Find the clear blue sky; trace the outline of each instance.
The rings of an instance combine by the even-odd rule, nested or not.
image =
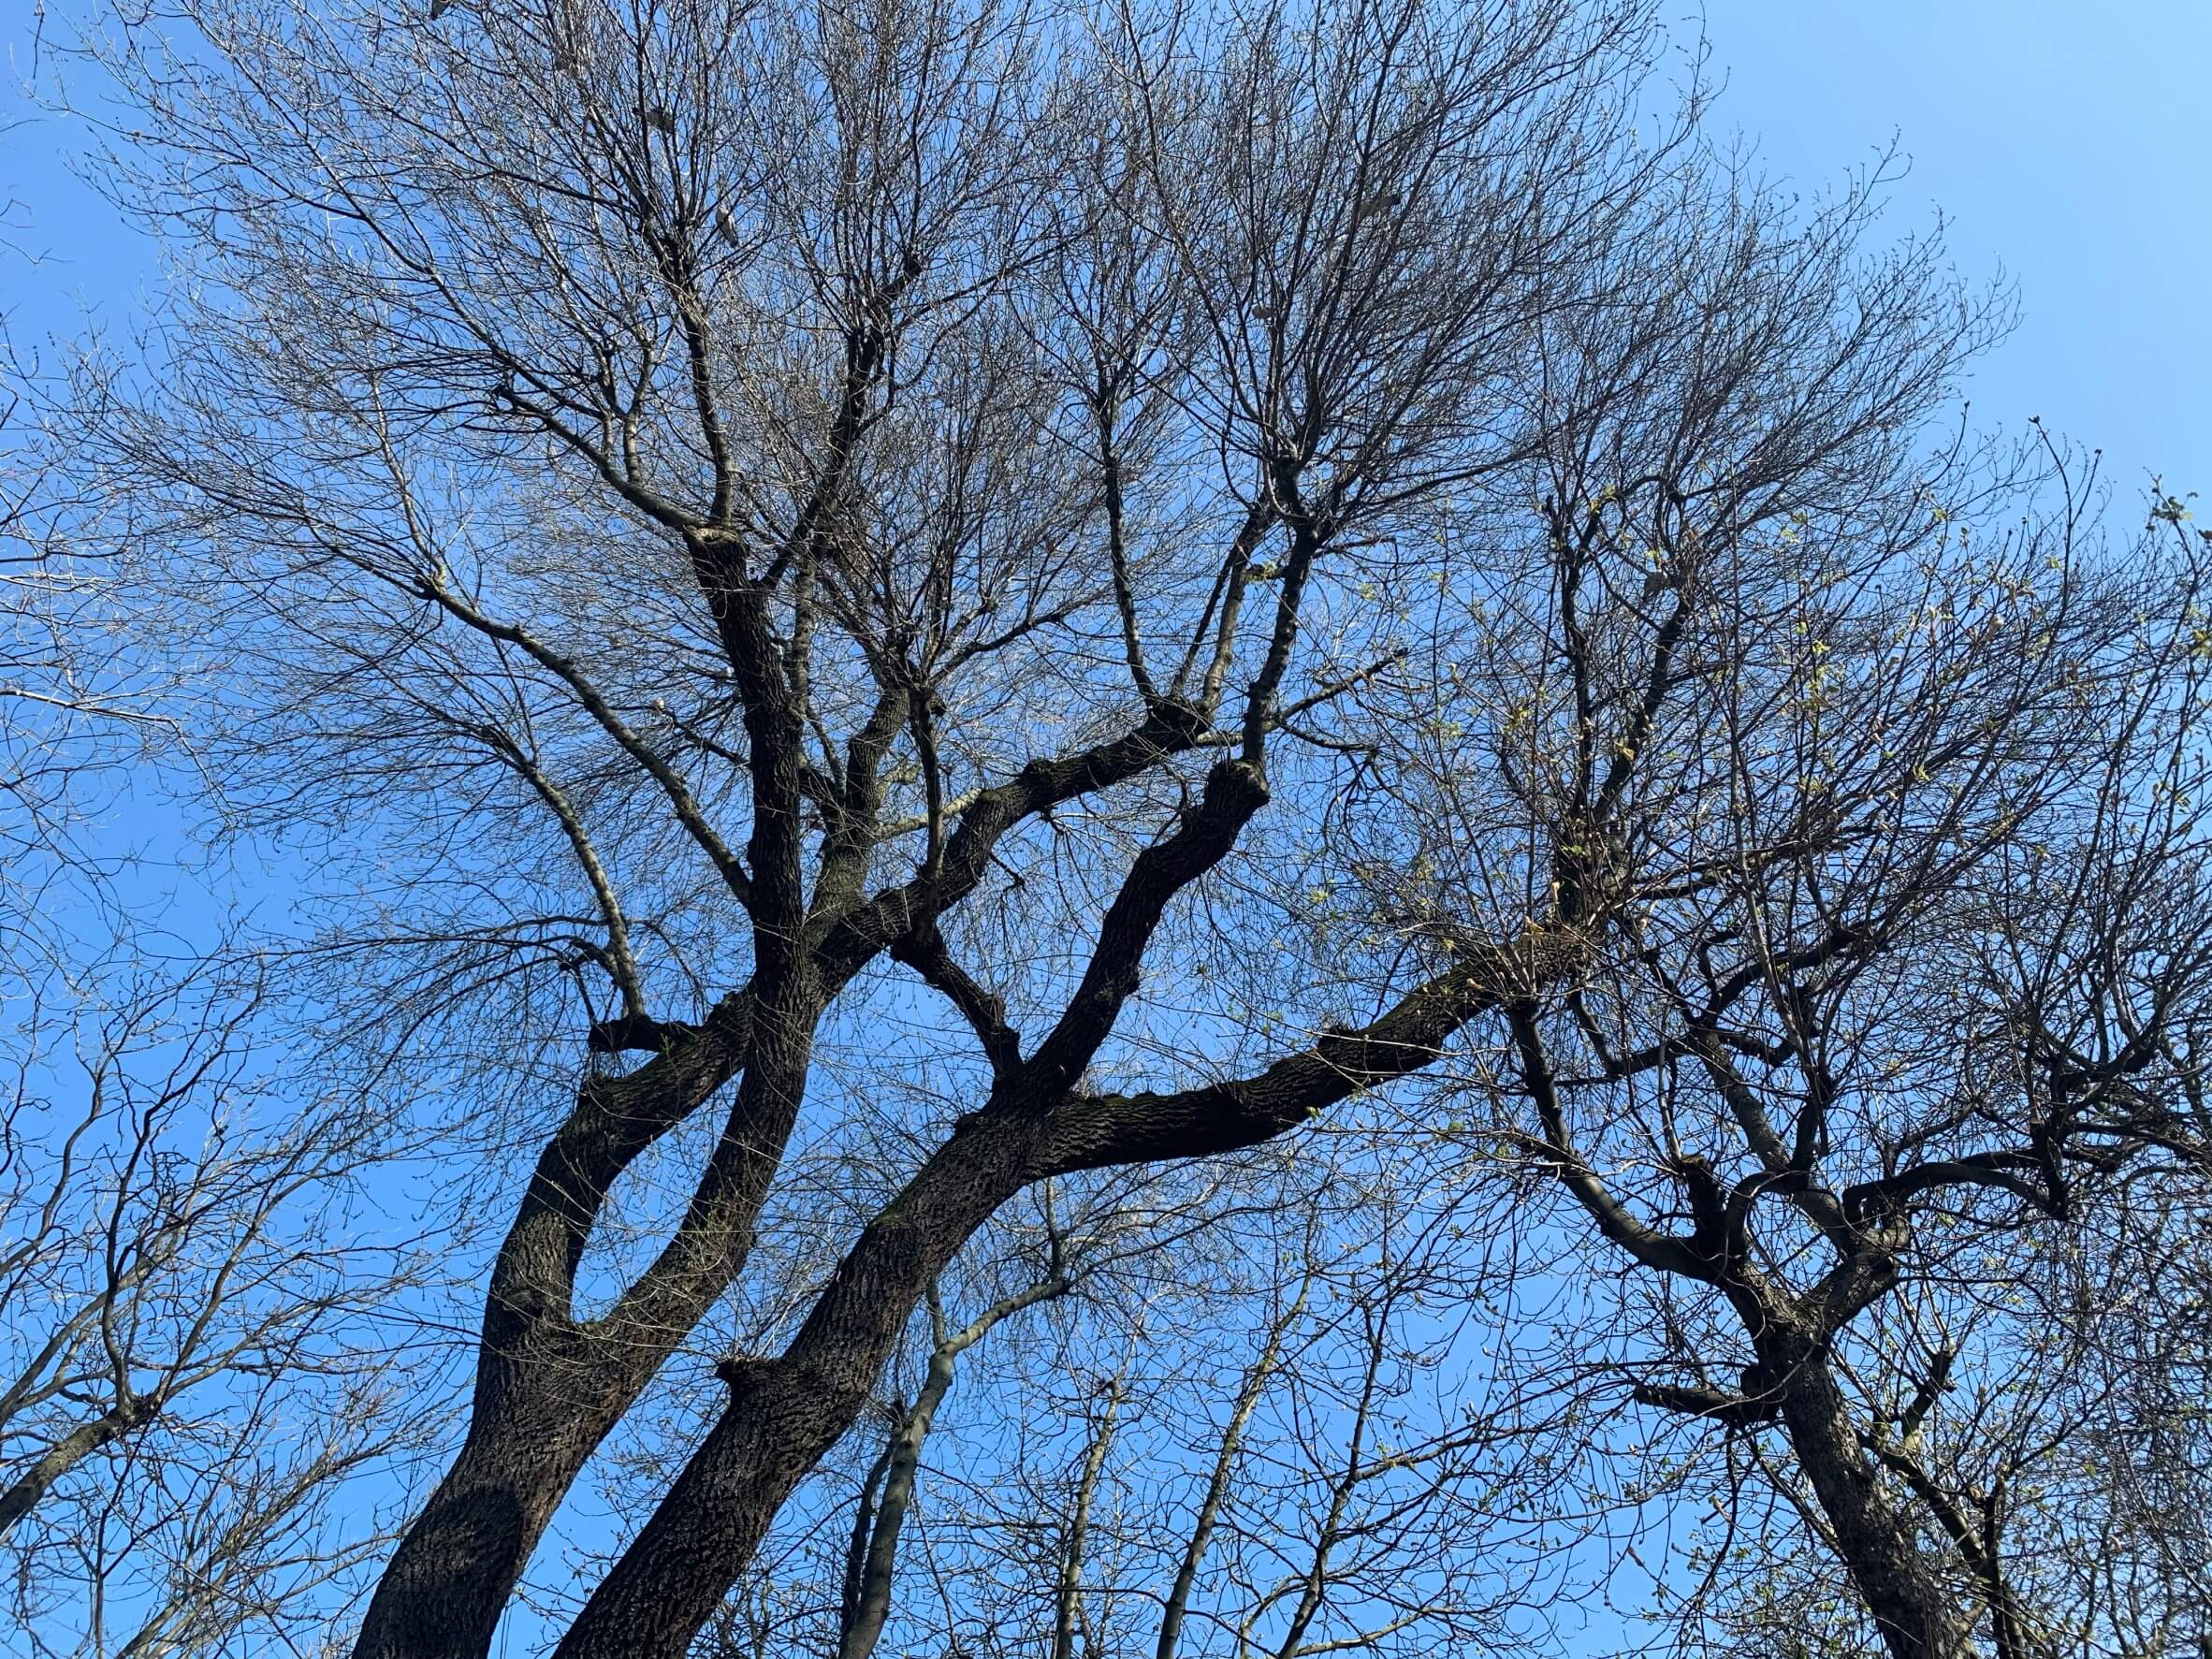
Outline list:
[[[2212,4],[2194,0],[1709,0],[1705,14],[1716,65],[1729,75],[1718,115],[1754,138],[1777,173],[1816,184],[1898,136],[1914,166],[1895,195],[1900,223],[1923,222],[1939,206],[1953,222],[1949,241],[1963,274],[2008,273],[2020,287],[2023,327],[1980,371],[1970,388],[1976,416],[2013,428],[2036,414],[2059,431],[2105,451],[2108,477],[2129,491],[2157,471],[2176,489],[2212,488]]]

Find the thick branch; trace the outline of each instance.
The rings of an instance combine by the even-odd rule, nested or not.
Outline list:
[[[126,1394],[111,1409],[80,1425],[56,1441],[0,1494],[0,1538],[5,1538],[14,1525],[31,1511],[59,1479],[85,1459],[143,1423],[160,1407],[157,1397]]]
[[[2054,1200],[2041,1188],[2014,1171],[2039,1171],[2044,1163],[2034,1153],[2016,1150],[2000,1150],[1924,1163],[1885,1177],[1847,1186],[1842,1195],[1846,1214],[1855,1220],[1891,1208],[1920,1192],[1948,1186],[1979,1186],[2010,1192],[2040,1210],[2052,1211]]]
[[[1134,778],[1195,746],[1204,728],[1197,712],[1179,703],[1161,701],[1129,732],[1069,756],[1029,761],[1011,780],[978,793],[946,843],[939,869],[875,896],[844,915],[825,920],[815,957],[825,984],[838,983],[895,939],[911,933],[975,890],[999,840],[1018,823],[1048,808]]]
[[[1521,1060],[1523,1079],[1545,1131],[1534,1144],[1569,1192],[1581,1204],[1604,1236],[1650,1268],[1702,1280],[1712,1280],[1714,1264],[1688,1241],[1657,1232],[1629,1214],[1574,1148],[1532,1005],[1521,998],[1507,1011]]]
[[[892,943],[889,953],[893,959],[913,968],[928,984],[948,999],[974,1031],[997,1077],[1010,1076],[1021,1064],[1020,1036],[1007,1022],[1004,999],[985,988],[952,957],[934,922],[916,935]]]
[[[513,1334],[513,1321],[568,1317],[577,1265],[597,1214],[616,1178],[647,1147],[695,1110],[744,1063],[750,1038],[751,997],[740,992],[719,1002],[702,1026],[656,1026],[661,1051],[657,1057],[624,1077],[593,1079],[584,1086],[567,1120],[544,1149],[494,1269],[486,1318],[486,1346],[496,1353]]]
[[[1388,1011],[1363,1027],[1329,1033],[1313,1046],[1277,1061],[1254,1077],[1165,1094],[1070,1097],[1052,1111],[1036,1176],[1126,1163],[1199,1157],[1252,1145],[1300,1126],[1329,1106],[1420,1070],[1433,1061],[1452,1036],[1477,1016],[1559,982],[1579,968],[1587,951],[1579,934],[1533,932],[1517,943],[1463,951],[1452,968],[1411,991]]]
[[[1141,961],[1169,901],[1193,880],[1218,864],[1268,797],[1264,778],[1256,765],[1240,760],[1220,762],[1209,772],[1202,798],[1171,835],[1146,848],[1137,858],[1106,913],[1083,979],[1056,1026],[1041,1042],[1026,1072],[1026,1085],[1047,1098],[1056,1098],[1073,1084],[1108,1033],[1138,984]]]
[[[1736,1429],[1753,1428],[1775,1420],[1781,1411],[1779,1396],[1748,1397],[1703,1388],[1674,1385],[1637,1383],[1631,1389],[1631,1397],[1639,1404],[1720,1422]]]

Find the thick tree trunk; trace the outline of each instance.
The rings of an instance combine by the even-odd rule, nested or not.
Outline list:
[[[1971,1659],[1970,1623],[1928,1563],[1902,1511],[1884,1493],[1828,1361],[1811,1342],[1785,1338],[1762,1344],[1762,1364],[1779,1390],[1781,1420],[1829,1526],[1839,1554],[1894,1659]]]
[[[521,1563],[527,1560],[566,1486],[540,1478],[558,1448],[515,1424],[473,1426],[469,1440],[399,1546],[377,1585],[355,1652],[356,1659],[475,1659],[487,1652]],[[583,1459],[561,1458],[572,1475]]]
[[[1028,810],[1145,770],[1196,737],[1199,716],[1165,704],[1133,733],[1059,762],[1031,762],[1012,782],[970,808],[944,851],[937,891],[895,889],[808,946],[797,841],[795,729],[765,690],[746,714],[757,758],[778,754],[792,776],[755,779],[759,798],[786,800],[784,810],[757,810],[751,851],[758,976],[634,1074],[587,1091],[545,1154],[493,1274],[469,1444],[394,1555],[369,1608],[353,1659],[478,1659],[549,1517],[588,1457],[676,1345],[737,1274],[804,1093],[815,1021],[837,987],[880,950],[928,922],[914,906],[940,906],[979,880],[996,837]],[[1096,962],[1070,1012],[1022,1071],[1031,1122],[1012,1146],[1002,1113],[994,1136],[957,1134],[915,1189],[879,1218],[855,1249],[881,1305],[835,1284],[785,1359],[733,1385],[734,1403],[639,1541],[667,1558],[648,1571],[628,1551],[560,1652],[682,1652],[794,1483],[849,1427],[922,1289],[994,1209],[1031,1178],[1042,1105],[1066,1094],[1135,984],[1136,963],[1166,901],[1223,854],[1267,793],[1258,767],[1230,760],[1213,766],[1200,810],[1142,855],[1102,924]],[[580,1327],[571,1314],[575,1269],[606,1192],[631,1159],[743,1068],[729,1123],[674,1240],[606,1320]],[[669,1568],[697,1553],[697,1575]]]
[[[545,1154],[497,1261],[487,1302],[468,1436],[454,1463],[400,1540],[367,1608],[353,1659],[481,1659],[532,1551],[576,1476],[674,1348],[741,1268],[756,1216],[805,1085],[815,1009],[798,996],[756,1011],[749,998],[726,998],[705,1028],[627,1078],[588,1089]],[[677,1235],[603,1319],[582,1323],[573,1317],[574,1282],[586,1238],[604,1195],[636,1154],[694,1109],[735,1071],[741,1054],[746,1067],[720,1141]]]
[[[1044,1065],[1048,1043],[1011,1093],[961,1122],[897,1197],[862,1232],[784,1356],[731,1369],[732,1402],[637,1537],[614,1565],[557,1651],[557,1659],[679,1659],[753,1554],[788,1494],[854,1420],[925,1288],[999,1204],[1040,1176],[1126,1163],[1200,1157],[1264,1142],[1306,1121],[1329,1102],[1420,1069],[1448,1037],[1508,991],[1550,981],[1582,959],[1575,939],[1544,936],[1499,948],[1489,960],[1468,952],[1448,973],[1415,988],[1365,1028],[1333,1034],[1248,1079],[1162,1095],[1059,1097],[1069,1079]],[[1033,1080],[1040,1070],[1055,1097],[1041,1099]]]
[[[522,1569],[573,1480],[618,1418],[619,1403],[557,1387],[561,1376],[579,1386],[592,1375],[582,1344],[542,1340],[526,1355],[486,1356],[466,1442],[427,1504],[402,1536],[366,1612],[354,1659],[482,1659]],[[574,1348],[564,1365],[559,1346]]]
[[[778,1359],[734,1364],[725,1370],[732,1400],[638,1536],[616,1563],[556,1650],[557,1659],[677,1659],[714,1611],[793,1489],[858,1419],[873,1384],[927,1286],[994,1211],[1026,1184],[1042,1127],[1033,1118],[1002,1113],[982,1114],[942,1145],[900,1196],[865,1230],[789,1348]]]
[[[1001,1204],[1048,1170],[1047,1148],[1056,1129],[1055,1113],[1137,985],[1138,964],[1166,905],[1195,878],[1215,866],[1267,798],[1264,775],[1253,763],[1228,759],[1210,768],[1202,798],[1168,835],[1141,852],[1101,923],[1090,963],[1063,1016],[1026,1062],[997,1083],[989,1105],[962,1123],[858,1237],[782,1357],[732,1369],[732,1402],[632,1546],[618,1559],[557,1650],[557,1659],[679,1659],[743,1568],[793,1489],[853,1423],[912,1311],[955,1254]],[[1340,1094],[1352,1087],[1352,1074],[1339,1069],[1334,1081]],[[1208,1148],[1194,1142],[1178,1149],[1185,1157]]]

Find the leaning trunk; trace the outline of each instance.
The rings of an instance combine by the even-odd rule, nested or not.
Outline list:
[[[1970,1659],[1972,1650],[1967,1623],[1918,1546],[1906,1516],[1880,1488],[1876,1466],[1864,1449],[1827,1360],[1811,1343],[1783,1342],[1762,1357],[1763,1367],[1778,1383],[1781,1419],[1826,1522],[1836,1549],[1893,1659]]]
[[[28,1514],[60,1478],[82,1461],[149,1419],[160,1406],[159,1397],[124,1394],[114,1408],[65,1434],[0,1495],[0,1538],[4,1538],[19,1521]]]
[[[577,1474],[617,1418],[575,1390],[546,1389],[548,1379],[588,1376],[579,1352],[573,1371],[551,1355],[486,1357],[466,1443],[400,1544],[379,1582],[365,1619],[354,1659],[479,1659],[488,1652],[498,1622],[523,1565]]]
[[[898,1540],[915,1492],[923,1446],[954,1375],[955,1356],[941,1346],[930,1357],[924,1386],[913,1407],[901,1420],[887,1449],[880,1500],[875,1512],[837,1647],[837,1659],[870,1659],[889,1614]],[[862,1500],[865,1518],[866,1494]]]
[[[579,1472],[676,1346],[740,1269],[758,1212],[806,1082],[815,1009],[802,986],[756,1011],[749,997],[725,998],[704,1026],[627,1078],[586,1088],[569,1120],[547,1146],[496,1263],[485,1312],[468,1437],[455,1462],[400,1541],[366,1612],[352,1659],[482,1659],[532,1551]],[[598,1208],[624,1167],[736,1072],[742,1055],[744,1072],[720,1137],[677,1235],[604,1317],[585,1323],[573,1316],[575,1273]]]
[[[755,1551],[789,1494],[859,1418],[876,1378],[929,1284],[996,1209],[1027,1183],[1040,1126],[1016,1114],[980,1114],[937,1152],[906,1189],[864,1231],[784,1355],[724,1366],[731,1402],[631,1547],[618,1558],[556,1650],[556,1659],[679,1659]]]

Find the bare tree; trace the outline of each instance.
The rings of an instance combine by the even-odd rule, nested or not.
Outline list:
[[[924,1444],[952,1386],[960,1357],[1004,1320],[1041,1302],[1068,1294],[1074,1283],[1057,1233],[1048,1238],[1048,1259],[1043,1275],[991,1302],[977,1317],[956,1329],[949,1324],[936,1286],[925,1293],[931,1340],[923,1380],[911,1404],[893,1410],[889,1437],[868,1470],[856,1504],[840,1598],[837,1652],[839,1659],[866,1659],[874,1651],[890,1610],[900,1535],[913,1505]]]
[[[164,853],[114,822],[126,783],[149,797],[178,776],[178,680],[133,645],[113,556],[101,546],[99,515],[48,462],[36,424],[51,386],[0,338],[7,375],[0,396],[0,1548],[10,1564],[9,1651],[77,1654],[216,1652],[325,1616],[361,1588],[361,1571],[390,1534],[365,1500],[361,1523],[334,1542],[327,1534],[340,1489],[418,1449],[438,1418],[430,1375],[391,1324],[370,1337],[357,1321],[371,1307],[385,1319],[429,1283],[424,1258],[400,1231],[359,1219],[364,1172],[402,1149],[389,1111],[345,1084],[316,1090],[269,1073],[269,967],[229,940],[197,947],[167,935],[169,903],[147,866]]]
[[[8,1335],[0,1374],[0,1536],[16,1567],[15,1630],[36,1652],[138,1654],[216,1651],[252,1630],[266,1635],[354,1591],[381,1534],[365,1524],[337,1543],[317,1535],[344,1482],[402,1459],[435,1423],[425,1373],[388,1322],[372,1335],[359,1321],[371,1308],[387,1322],[423,1273],[411,1240],[357,1218],[362,1177],[390,1151],[376,1114],[340,1099],[321,1107],[278,1091],[254,1065],[254,999],[202,976],[155,979],[118,1005],[55,1009],[37,1001],[8,1027],[10,1085],[0,1122],[6,1180],[0,1186],[0,1309]]]
[[[1508,1317],[1510,1269],[1465,1244],[1490,1218],[1472,1211],[1479,1187],[1417,1215],[1407,1195],[1437,1190],[1425,1161],[1460,1153],[1423,1143],[1378,1167],[1350,1140],[1291,1160],[1264,1160],[1179,1223],[1124,1234],[1130,1255],[1093,1257],[1074,1289],[1037,1310],[1045,1329],[1007,1328],[993,1357],[910,1452],[924,1473],[907,1487],[895,1556],[884,1548],[872,1502],[895,1459],[909,1454],[911,1416],[895,1408],[888,1443],[865,1473],[842,1472],[793,1507],[859,1487],[843,1561],[773,1539],[761,1559],[777,1564],[742,1587],[720,1623],[727,1630],[763,1604],[787,1609],[774,1640],[798,1647],[869,1644],[904,1652],[1428,1652],[1477,1642],[1511,1648],[1510,1614],[1528,1612],[1557,1573],[1562,1494],[1525,1476],[1527,1405],[1475,1385]],[[869,1620],[851,1619],[863,1560],[872,1573]],[[790,1515],[778,1527],[794,1544],[810,1523]]]
[[[120,760],[115,738],[134,733],[149,717],[127,671],[119,668],[115,630],[106,624],[107,588],[75,558],[56,521],[72,507],[34,445],[26,406],[36,386],[36,363],[18,353],[0,316],[0,941],[14,963],[54,950],[59,942],[39,925],[43,910],[66,907],[70,895],[42,892],[51,881],[93,873],[77,832],[89,790],[112,779]]]
[[[2011,971],[2077,937],[2065,906],[2007,921],[2005,863],[2063,844],[2092,889],[2129,866],[2086,825],[2127,818],[2143,732],[2194,682],[2168,588],[2014,521],[2034,500],[2024,466],[1931,431],[1957,365],[2005,320],[1952,283],[1932,240],[1866,254],[1882,174],[1807,210],[1766,192],[1697,140],[1697,100],[1653,93],[1664,39],[1632,0],[1035,8],[939,0],[829,8],[761,0],[294,7],[187,0],[173,35],[124,22],[93,49],[134,109],[117,175],[195,269],[173,350],[140,366],[86,361],[66,399],[69,474],[142,546],[149,634],[236,669],[195,728],[237,829],[313,838],[373,892],[330,898],[331,1055],[461,1101],[455,1130],[527,1150],[491,1171],[512,1215],[487,1283],[469,1431],[387,1564],[355,1649],[372,1659],[481,1653],[573,1485],[702,1331],[736,1319],[711,1417],[559,1640],[560,1655],[681,1653],[727,1607],[795,1494],[863,1418],[930,1293],[1008,1203],[1040,1182],[1237,1152],[1312,1123],[1401,1130],[1421,1071],[1516,1110],[1469,1135],[1542,1175],[1654,1284],[1641,1396],[1702,1423],[1779,1421],[1831,1542],[1899,1654],[1958,1652],[1979,1592],[1930,1556],[1854,1411],[1851,1332],[1898,1284],[1938,1192],[2068,1208],[2074,1170],[2197,1144],[2158,1114],[2129,1044],[2074,1076],[2060,1011]],[[1347,1561],[1404,1562],[1348,1519],[1398,1471],[1355,1403],[1304,1437],[1323,1501],[1301,1572],[1248,1584],[1284,1654],[1310,1647]],[[1055,1644],[1107,1605],[1090,1575],[1137,1396],[1092,1418],[1056,1548]],[[1970,1043],[1957,1081],[1844,1088],[1844,1055],[1887,1063],[1859,997]],[[1934,941],[1973,940],[1969,1015]],[[2000,1113],[1991,1055],[2026,1084]],[[1376,1580],[1346,1619],[1406,1597]]]
[[[1836,546],[1787,518],[1750,569],[1736,527],[1674,529],[1669,507],[1561,468],[1555,508],[1547,634],[1555,667],[1532,677],[1525,653],[1470,677],[1463,731],[1387,774],[1422,791],[1435,815],[1435,879],[1425,892],[1395,881],[1395,914],[1447,938],[1497,879],[1500,842],[1459,826],[1521,814],[1535,835],[1508,880],[1547,869],[1558,894],[1605,894],[1619,924],[1567,995],[1508,1004],[1509,1047],[1470,1080],[1513,1105],[1489,1130],[1557,1185],[1608,1255],[1633,1265],[1622,1308],[1634,1401],[1724,1436],[1773,1436],[1750,1454],[1847,1571],[1883,1644],[1899,1656],[1972,1652],[1976,1625],[2000,1656],[2043,1654],[2083,1608],[2035,1608],[2013,1567],[2026,1507],[2057,1499],[2039,1466],[2066,1443],[2070,1413],[2037,1410],[2081,1356],[2012,1310],[2068,1226],[2150,1184],[2201,1205],[2208,1143],[2191,1077],[2204,997],[2200,563],[2193,546],[2103,561],[2077,545],[2074,511],[1945,560],[1949,510],[1922,505],[1919,560],[1851,568],[1870,544]]]

